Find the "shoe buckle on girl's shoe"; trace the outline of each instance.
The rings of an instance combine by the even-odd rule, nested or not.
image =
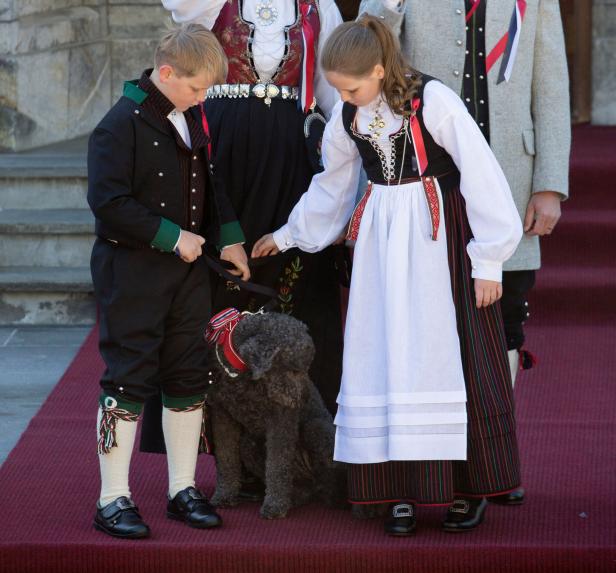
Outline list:
[[[469,502],[463,499],[457,499],[459,500],[454,500],[453,504],[449,507],[449,512],[456,513],[466,514],[470,511],[470,506]]]
[[[398,504],[393,507],[392,511],[392,515],[394,518],[409,517],[409,518],[413,516],[413,506],[409,504]]]

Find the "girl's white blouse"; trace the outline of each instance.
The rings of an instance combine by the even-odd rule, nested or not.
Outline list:
[[[255,33],[252,48],[256,71],[261,81],[268,82],[283,57],[285,40],[284,27],[294,24],[296,16],[296,0],[243,0],[243,18],[255,25]],[[163,6],[172,13],[173,20],[179,23],[197,22],[209,29],[213,27],[226,0],[162,0]],[[343,21],[334,0],[319,0],[320,30],[318,46],[319,53],[330,34]],[[328,84],[322,72],[318,61],[315,76],[315,96],[318,104],[328,117],[339,98],[335,89]],[[268,3],[279,12],[274,23],[264,26],[257,17],[257,10],[260,3]]]
[[[507,181],[489,146],[475,122],[458,96],[442,83],[432,80],[426,84],[424,91],[423,118],[425,126],[436,142],[451,155],[461,174],[460,189],[465,199],[468,218],[474,237],[466,248],[472,263],[472,277],[501,282],[503,264],[513,253],[522,236],[521,220],[515,207]],[[342,101],[334,107],[325,130],[322,147],[325,170],[314,177],[308,190],[301,198],[291,213],[287,224],[274,233],[274,240],[281,250],[297,247],[308,252],[315,252],[323,249],[335,241],[348,223],[353,212],[361,160],[356,146],[345,130],[342,121]],[[393,133],[401,126],[402,118],[392,113],[386,105],[381,105],[381,114],[386,124],[382,132],[383,148],[388,144],[388,134]],[[375,101],[367,106],[358,108],[357,128],[360,133],[368,133],[367,126],[374,116]]]

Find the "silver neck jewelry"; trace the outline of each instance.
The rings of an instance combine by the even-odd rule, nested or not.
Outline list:
[[[372,120],[368,125],[368,130],[370,133],[370,137],[374,139],[379,139],[381,136],[381,130],[385,127],[385,123],[383,118],[381,114],[381,108],[382,100],[379,96],[379,100],[376,106],[374,112],[374,116]]]
[[[272,4],[272,0],[264,0],[256,6],[257,21],[263,26],[268,26],[272,24],[277,20],[278,16],[278,11]]]

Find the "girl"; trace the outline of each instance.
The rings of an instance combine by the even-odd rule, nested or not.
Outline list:
[[[415,529],[415,505],[450,504],[443,526],[446,531],[467,531],[481,523],[487,503],[485,497],[504,493],[520,485],[511,385],[501,318],[496,302],[501,297],[501,264],[514,252],[523,232],[506,180],[480,131],[458,97],[441,83],[412,69],[403,61],[396,38],[380,20],[366,15],[356,22],[343,24],[331,35],[322,53],[322,65],[329,82],[339,91],[342,101],[334,109],[323,139],[324,172],[316,176],[283,227],[257,241],[252,256],[266,256],[296,246],[310,252],[319,251],[335,240],[351,216],[359,168],[362,163],[370,181],[369,192],[354,212],[349,231],[356,243],[344,349],[342,386],[337,400],[335,459],[349,464],[349,500],[356,504],[392,503],[384,531],[392,535],[410,535]]]

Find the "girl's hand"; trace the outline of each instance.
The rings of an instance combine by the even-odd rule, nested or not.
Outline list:
[[[476,304],[477,308],[487,307],[501,298],[502,294],[502,283],[494,281],[475,278],[474,281],[474,285],[476,300]]]
[[[270,233],[265,235],[258,240],[253,247],[251,256],[254,258],[273,255],[277,254],[279,250],[275,243],[273,238],[273,234]]]

